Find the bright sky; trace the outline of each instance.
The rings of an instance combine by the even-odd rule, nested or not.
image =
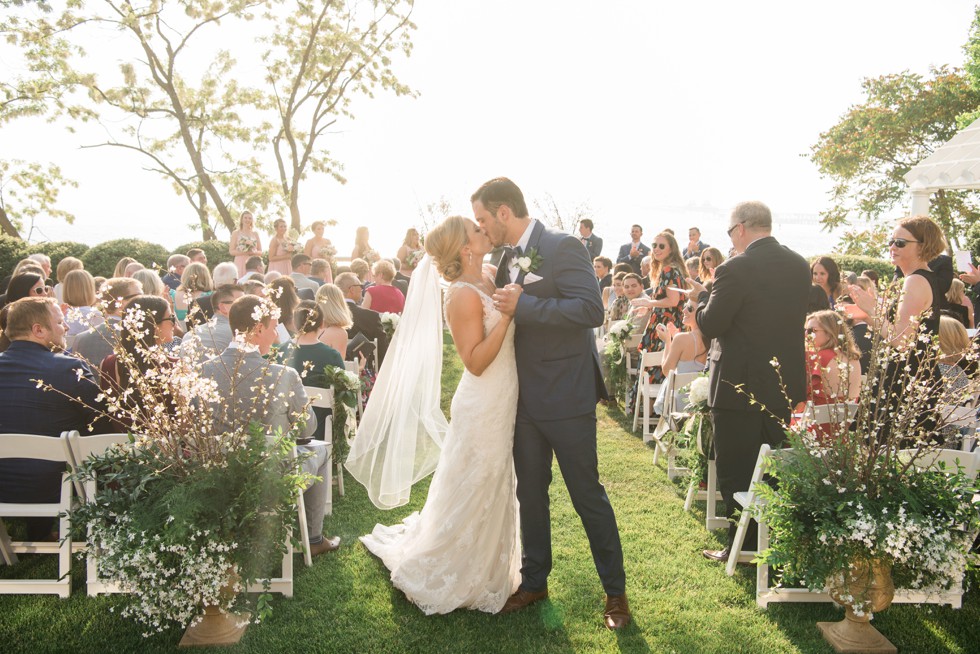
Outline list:
[[[343,256],[351,249],[356,226],[370,226],[373,246],[387,256],[393,255],[407,227],[420,224],[419,209],[444,197],[458,214],[471,215],[468,197],[487,178],[505,174],[521,186],[530,203],[551,194],[566,213],[584,202],[591,206],[597,233],[606,239],[606,255],[628,239],[629,223],[640,222],[648,238],[667,225],[684,234],[692,219],[677,207],[704,206],[718,218],[699,218],[708,243],[724,243],[724,209],[743,199],[762,199],[778,214],[815,214],[826,205],[827,182],[820,179],[814,165],[801,155],[853,104],[861,101],[861,78],[908,70],[925,74],[930,65],[960,64],[975,4],[969,0],[938,0],[925,7],[920,0],[832,1],[805,4],[776,1],[666,3],[613,0],[599,3],[576,0],[419,0],[412,18],[417,25],[414,54],[397,65],[398,76],[421,94],[416,100],[383,94],[354,103],[355,118],[324,142],[345,166],[347,186],[314,175],[301,190],[304,225],[322,217],[340,222],[329,234]],[[57,161],[81,187],[64,191],[64,206],[78,216],[74,227],[45,220],[38,225],[47,239],[95,243],[112,238],[139,237],[171,247],[199,237],[188,205],[161,178],[141,170],[141,160],[114,150],[77,150],[83,139],[46,123],[22,121],[0,130],[0,156]],[[813,226],[789,232],[783,238],[806,255],[828,248],[836,240]],[[223,44],[235,43],[235,35],[222,31]]]

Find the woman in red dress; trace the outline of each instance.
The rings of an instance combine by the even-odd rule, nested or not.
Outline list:
[[[381,260],[374,264],[372,271],[375,283],[366,289],[361,307],[382,313],[387,312],[401,314],[404,308],[405,298],[403,293],[392,285],[395,275],[394,265],[388,260]]]

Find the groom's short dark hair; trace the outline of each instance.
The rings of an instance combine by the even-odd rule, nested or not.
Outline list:
[[[516,184],[507,178],[499,177],[486,182],[471,196],[471,202],[480,201],[486,210],[495,215],[497,210],[502,205],[508,206],[517,218],[528,218],[528,211],[522,192]]]

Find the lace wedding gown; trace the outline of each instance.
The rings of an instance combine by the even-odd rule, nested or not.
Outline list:
[[[518,539],[518,518],[512,448],[518,389],[513,339],[514,327],[511,323],[497,357],[479,377],[464,370],[451,404],[451,422],[423,510],[409,515],[403,523],[392,526],[379,525],[360,540],[391,570],[391,582],[426,614],[447,613],[461,607],[496,613],[519,585],[520,551]],[[501,318],[489,297],[470,284],[455,281],[447,292],[447,298],[463,286],[474,289],[482,298],[484,333],[488,333]]]

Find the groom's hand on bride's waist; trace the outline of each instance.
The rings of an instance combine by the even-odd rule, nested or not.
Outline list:
[[[502,288],[497,288],[492,297],[496,309],[502,313],[511,316],[515,313],[518,300],[523,290],[519,284],[511,283]]]

